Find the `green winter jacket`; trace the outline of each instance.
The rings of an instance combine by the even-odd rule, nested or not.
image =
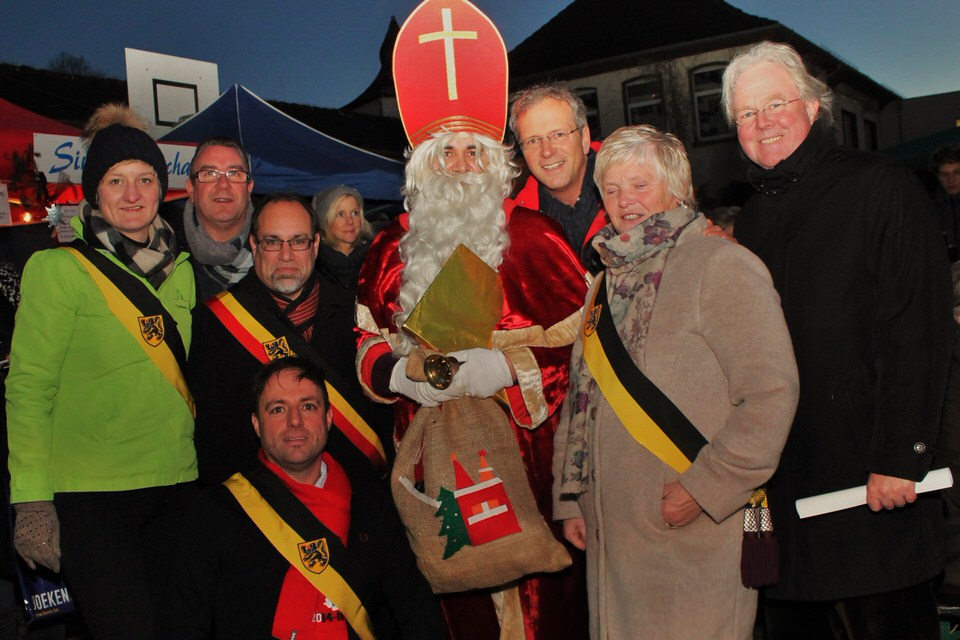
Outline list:
[[[163,486],[194,480],[197,476],[192,414],[181,396],[107,306],[104,296],[85,269],[70,252],[58,248],[35,253],[25,265],[21,285],[22,297],[16,320],[6,388],[12,503],[49,500],[58,492],[116,491]],[[191,310],[195,304],[195,284],[187,253],[179,253],[174,271],[157,291],[141,279],[157,295],[176,322],[185,347],[188,351],[191,335]],[[120,265],[111,253],[103,252]]]

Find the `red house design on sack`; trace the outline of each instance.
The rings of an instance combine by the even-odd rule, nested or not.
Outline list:
[[[486,450],[479,451],[480,460],[479,479],[475,484],[457,459],[455,454],[451,454],[456,483],[455,497],[472,546],[480,545],[514,533],[521,531],[516,515],[507,495],[502,480],[494,475],[492,467],[488,466],[486,459]]]

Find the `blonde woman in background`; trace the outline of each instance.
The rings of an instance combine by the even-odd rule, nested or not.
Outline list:
[[[354,188],[344,185],[329,188],[316,194],[313,198],[313,208],[318,218],[321,235],[321,242],[317,258],[317,269],[323,271],[348,291],[351,299],[355,297],[359,272],[374,233],[364,215],[364,201],[362,195]]]

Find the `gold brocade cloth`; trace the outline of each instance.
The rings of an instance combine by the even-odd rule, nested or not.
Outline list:
[[[490,348],[493,331],[501,318],[503,301],[503,290],[500,275],[463,244],[456,248],[407,319],[402,328],[418,338],[424,346],[435,349],[443,353],[473,348]]]

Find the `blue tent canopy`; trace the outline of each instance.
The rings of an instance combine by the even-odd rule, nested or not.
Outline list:
[[[210,105],[161,137],[159,141],[199,143],[211,137],[228,137],[239,141],[252,157],[252,168],[256,192],[291,191],[308,196],[326,187],[344,184],[357,188],[365,198],[380,200],[402,200],[403,166],[401,162],[372,153],[338,140],[314,129],[283,113],[241,85],[234,85]]]

